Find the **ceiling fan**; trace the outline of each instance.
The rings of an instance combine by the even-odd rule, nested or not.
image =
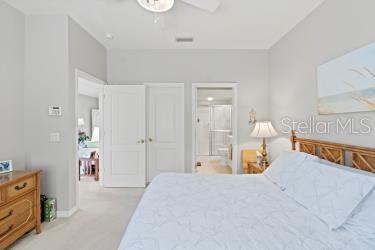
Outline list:
[[[147,10],[153,12],[160,13],[169,11],[174,5],[175,0],[137,0],[140,5]],[[188,4],[206,11],[211,12],[215,12],[220,5],[221,4],[219,0],[179,0],[181,1]]]

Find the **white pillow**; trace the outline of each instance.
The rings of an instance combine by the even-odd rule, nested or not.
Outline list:
[[[360,237],[363,237],[369,239],[375,239],[375,211],[374,213],[375,205],[375,191],[373,190],[355,210],[353,213],[352,217],[347,220],[347,222],[342,226],[346,229],[356,234]]]
[[[319,159],[318,157],[301,152],[293,151],[285,151],[264,171],[264,175],[270,179],[273,183],[277,185],[283,190],[293,178],[296,171],[302,164],[305,160],[312,161],[318,161]]]
[[[319,159],[319,163],[330,166],[335,167],[343,167],[343,165],[340,165],[336,163],[334,163],[324,159]]]
[[[330,229],[336,229],[343,225],[350,217],[355,209],[374,187],[374,182],[367,176],[314,162],[305,162],[297,171],[295,175],[295,179],[289,183],[285,191],[286,194],[305,207],[322,220],[327,223]]]
[[[366,171],[351,167],[337,164],[323,159],[319,159],[319,162],[325,165],[332,166],[330,167],[335,167],[343,170],[352,172],[368,176],[375,179],[375,174],[370,172]]]

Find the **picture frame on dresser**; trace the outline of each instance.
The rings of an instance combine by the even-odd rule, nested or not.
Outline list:
[[[8,160],[4,161],[0,161],[0,174],[5,173],[12,172],[13,170],[13,165],[12,160]]]

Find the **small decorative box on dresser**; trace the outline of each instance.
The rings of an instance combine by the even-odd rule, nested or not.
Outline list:
[[[31,230],[35,229],[38,234],[41,232],[40,207],[40,179],[41,171],[14,171],[9,173],[0,174],[0,249],[5,249],[11,244],[23,235]]]

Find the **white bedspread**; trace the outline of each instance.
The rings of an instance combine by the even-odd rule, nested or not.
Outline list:
[[[125,250],[141,249],[146,250],[168,249],[185,250],[200,249],[204,250],[235,249],[327,249],[375,249],[375,242],[358,239],[352,234],[344,230],[330,231],[327,225],[282,192],[263,175],[244,175],[240,176],[222,175],[210,176],[182,174],[164,174],[155,178],[147,190],[132,218],[120,245],[118,249]]]

